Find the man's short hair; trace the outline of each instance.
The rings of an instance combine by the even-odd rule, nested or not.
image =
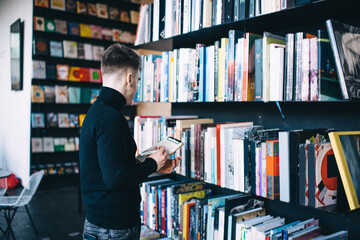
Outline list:
[[[115,43],[108,47],[105,51],[102,58],[101,63],[101,69],[102,75],[111,74],[115,73],[120,70],[126,70],[130,68],[131,70],[136,71],[141,69],[141,60],[139,56],[131,49],[126,46],[122,45],[119,43]]]

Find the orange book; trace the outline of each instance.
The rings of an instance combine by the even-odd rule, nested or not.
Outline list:
[[[275,199],[279,199],[280,195],[279,178],[279,140],[270,140],[266,141],[266,174],[267,198],[275,200]]]
[[[189,234],[190,224],[190,207],[195,205],[195,202],[186,202],[188,203],[184,203],[184,213],[183,218],[184,218],[183,235],[183,239],[185,240],[189,240],[190,238]]]
[[[83,122],[85,118],[86,114],[79,114],[79,119],[80,127],[82,127]]]

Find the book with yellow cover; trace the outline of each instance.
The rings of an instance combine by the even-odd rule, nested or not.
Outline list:
[[[85,118],[86,114],[79,114],[79,124],[81,128],[83,123],[83,122]]]
[[[345,192],[348,202],[350,210],[360,208],[359,202],[360,196],[360,131],[349,131],[345,132],[333,132],[329,133],[329,136],[335,157]]]
[[[32,85],[32,98],[31,98],[33,103],[44,103],[45,100],[44,95],[44,87],[42,86],[36,85]]]
[[[91,26],[88,24],[82,24],[81,22],[80,27],[80,36],[82,37],[86,37],[90,38],[92,37]]]

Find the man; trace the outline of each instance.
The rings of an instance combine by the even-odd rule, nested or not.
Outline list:
[[[152,173],[157,172],[170,173],[178,163],[179,159],[173,160],[168,159],[169,153],[161,146],[158,151],[148,156],[144,162],[136,164],[135,155],[137,147],[131,134],[126,120],[120,111],[125,104],[131,104],[136,93],[141,63],[139,56],[127,47],[117,43],[109,47],[104,53],[101,63],[101,68],[103,83],[98,99],[89,110],[82,125],[80,143],[80,174],[83,200],[87,210],[87,215],[84,227],[84,239],[139,239],[140,229],[140,199],[139,184],[143,181]]]

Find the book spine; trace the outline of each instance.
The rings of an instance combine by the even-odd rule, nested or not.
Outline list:
[[[255,16],[255,0],[249,0],[249,18],[251,18]]]
[[[240,0],[235,0],[234,3],[234,14],[233,12],[234,16],[234,21],[239,21],[240,5]]]
[[[217,24],[216,20],[217,12],[217,1],[222,1],[220,0],[213,0],[212,3],[212,26],[218,25]]]
[[[233,21],[234,7],[234,1],[232,0],[226,0],[226,7],[225,5],[226,16],[225,23],[229,23]]]
[[[307,39],[303,39],[302,44],[302,54],[301,52],[302,58],[302,67],[301,86],[301,101],[309,101],[309,96],[310,96],[309,92],[310,88],[309,79],[310,69],[310,39],[306,38]]]
[[[319,99],[319,93],[318,64],[318,51],[317,38],[311,38],[310,41],[310,101],[318,101]]]
[[[280,141],[277,140],[273,141],[267,141],[266,144],[266,172],[267,198],[275,200],[275,199],[279,199],[279,146],[279,142]]]
[[[295,42],[294,67],[294,79],[295,83],[294,90],[294,95],[295,101],[300,101],[301,99],[301,93],[302,65],[302,54],[301,56],[302,51],[302,47],[303,33],[301,32],[295,34]]]
[[[165,189],[161,189],[161,220],[161,234],[165,235],[167,234],[166,231],[167,224],[166,223],[167,216],[166,215],[166,191]]]
[[[305,144],[300,144],[299,147],[299,205],[304,206],[305,206],[305,194],[306,176],[306,155]]]
[[[208,0],[203,0],[203,9],[202,28],[207,28],[212,26],[212,13],[213,11],[212,6],[212,2],[214,1]]]
[[[222,4],[221,18],[221,22],[219,23],[223,24],[226,23],[227,10],[226,9],[228,0],[221,0]]]
[[[244,41],[243,60],[243,78],[242,97],[242,101],[247,101],[248,99],[248,87],[249,89],[248,82],[249,78],[248,74],[248,70],[249,50],[249,34],[246,34],[245,39],[244,37]]]
[[[293,99],[293,92],[294,72],[294,34],[291,33],[286,35],[286,40],[285,61],[285,87],[284,85],[285,93],[285,101],[292,101]]]
[[[220,61],[219,60],[220,43],[219,41],[215,41],[214,46],[214,82],[214,101],[218,101],[218,97],[219,81],[219,77],[220,73],[219,68]]]
[[[245,16],[246,8],[246,1],[249,1],[247,0],[240,0],[239,7],[240,12],[239,13],[239,20],[241,20],[245,19],[246,15]]]
[[[227,95],[226,101],[233,101],[234,99],[234,88],[235,68],[235,30],[230,30],[229,33],[228,53],[227,56],[228,57],[227,64],[227,75],[228,73],[227,82],[227,92],[226,97]]]
[[[255,42],[255,101],[261,101],[262,99],[262,39],[256,39]]]
[[[308,182],[307,181],[308,189],[308,206],[313,207],[315,207],[315,195],[316,177],[315,179],[316,173],[316,167],[315,150],[316,144],[309,144],[308,147],[308,178],[307,176]]]

